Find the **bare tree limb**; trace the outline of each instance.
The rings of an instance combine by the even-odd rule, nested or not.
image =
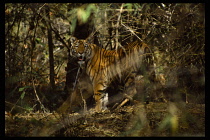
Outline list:
[[[136,35],[132,28],[129,27],[125,25],[121,22],[121,26],[122,25],[131,32],[131,34],[135,35],[140,41],[144,41]]]

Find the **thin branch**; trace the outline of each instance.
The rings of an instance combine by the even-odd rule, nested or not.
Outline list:
[[[125,25],[121,22],[121,26],[122,25],[126,28],[131,32],[131,34],[135,35],[140,41],[144,41],[136,35],[133,29]]]
[[[36,90],[34,82],[34,79],[32,77],[32,82],[34,90],[35,95],[39,103],[40,103],[41,109],[43,109],[44,112],[48,112],[47,111],[44,106],[41,102],[37,93]]]
[[[119,23],[121,20],[120,21],[121,17],[121,14],[123,9],[123,5],[122,3],[120,11],[116,25],[116,34],[115,38],[116,46],[116,51],[118,48],[118,43],[119,45],[118,41],[119,33],[118,29],[119,27]]]
[[[4,102],[11,105],[13,105],[13,109],[15,107],[17,107],[24,110],[28,111],[29,109],[24,108],[18,105],[16,104],[18,103],[14,104],[7,101]]]
[[[41,9],[47,4],[45,3],[39,8],[37,13],[39,14],[37,15],[40,15]]]
[[[97,28],[97,30],[96,30],[89,35],[86,39],[87,40],[89,39],[87,38],[92,38],[97,31],[98,31],[105,26],[105,22],[104,24],[100,24]],[[118,13],[115,14],[110,17],[108,17],[110,18],[106,20],[109,21],[113,19],[114,17],[118,15]]]

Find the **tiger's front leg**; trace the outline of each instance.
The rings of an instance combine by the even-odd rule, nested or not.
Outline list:
[[[104,91],[105,87],[101,84],[96,84],[94,87],[94,97],[96,104],[95,108],[96,112],[101,112],[99,111],[105,110],[107,109],[106,105],[108,104],[108,93],[104,93]]]

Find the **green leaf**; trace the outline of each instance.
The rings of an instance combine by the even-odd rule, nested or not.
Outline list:
[[[30,88],[30,86],[25,86],[21,88],[19,88],[19,92],[20,92],[27,88]]]
[[[38,43],[42,42],[41,41],[41,39],[39,38],[37,38],[34,40]]]
[[[132,9],[132,5],[134,4],[131,3],[127,3],[123,5],[123,7],[127,7],[127,9]]]
[[[22,99],[23,99],[25,95],[25,91],[23,91],[20,97]]]
[[[22,91],[26,88],[23,87],[18,89],[20,90],[18,91]]]

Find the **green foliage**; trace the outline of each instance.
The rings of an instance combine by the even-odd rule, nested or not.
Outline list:
[[[71,22],[70,31],[72,33],[75,31],[77,20],[75,17]]]
[[[30,86],[25,86],[21,88],[19,88],[19,92],[23,91],[28,88],[30,88]]]
[[[75,8],[70,11],[69,11],[68,15],[70,15],[68,19],[70,19],[68,20],[72,22],[71,23],[70,30],[72,34],[75,30],[75,28],[78,20],[79,24],[82,24],[87,22],[91,14],[91,13],[95,13],[97,10],[97,6],[96,8],[95,4],[87,4],[82,6],[81,6],[77,8]]]
[[[86,23],[88,19],[90,16],[90,14],[96,10],[96,8],[94,4],[90,4],[85,8],[87,9],[80,8],[79,7],[77,12],[78,18],[82,23]]]
[[[131,3],[127,3],[122,6],[127,8],[125,9],[132,9],[132,6],[135,5]]]
[[[25,86],[21,88],[19,88],[19,92],[22,92],[20,98],[21,99],[23,99],[25,96],[26,92],[24,91],[28,88],[32,88],[29,86]]]

